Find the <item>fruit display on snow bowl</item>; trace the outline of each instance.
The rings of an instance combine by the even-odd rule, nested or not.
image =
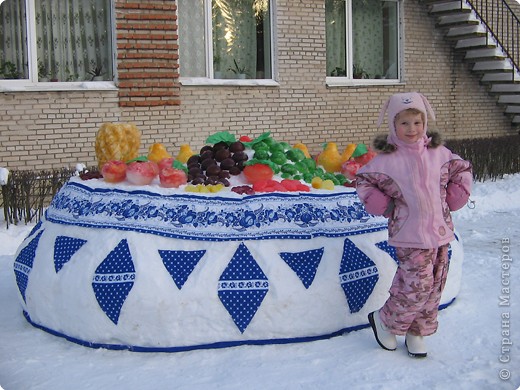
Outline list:
[[[55,196],[41,221],[21,244],[15,256],[14,269],[20,300],[26,320],[37,327],[85,346],[138,351],[158,351],[171,352],[247,344],[263,344],[306,341],[325,338],[367,326],[367,314],[383,305],[397,265],[394,249],[387,244],[387,219],[368,214],[345,176],[338,172],[328,172],[302,149],[274,140],[268,132],[256,138],[243,136],[239,138],[224,132],[213,134],[196,154],[188,147],[183,148],[182,162],[166,147],[154,147],[147,155],[125,160],[106,160],[101,171],[104,176],[86,174],[71,178]],[[450,271],[441,302],[445,307],[454,300],[459,290],[463,254],[462,245],[458,238],[450,246]],[[356,157],[351,149],[340,156]],[[110,150],[125,149],[112,145]]]

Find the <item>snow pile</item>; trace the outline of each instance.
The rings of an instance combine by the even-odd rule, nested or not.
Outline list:
[[[474,184],[468,205],[469,207],[464,208],[454,214],[455,218],[469,220],[477,215],[484,215],[489,213],[506,212],[511,210],[520,208],[520,175],[506,175],[504,179],[500,179],[496,181],[478,182]]]
[[[6,185],[8,181],[9,172],[8,169],[1,167],[0,168],[0,185]]]
[[[11,226],[5,230],[5,223],[0,224],[0,322],[0,385],[6,390],[30,389],[35,390],[95,389],[99,388],[122,389],[172,388],[179,389],[343,389],[485,389],[517,389],[520,384],[520,287],[519,247],[520,243],[520,173],[492,182],[475,183],[472,198],[475,202],[475,209],[465,208],[454,214],[454,220],[465,249],[461,290],[454,304],[439,313],[439,332],[427,339],[429,350],[427,359],[412,359],[407,356],[403,340],[399,338],[398,350],[394,352],[385,351],[378,347],[370,330],[366,329],[326,340],[307,343],[261,346],[245,346],[223,349],[194,351],[170,354],[99,350],[82,347],[40,331],[26,322],[21,313],[13,272],[14,252],[33,226]],[[503,260],[506,253],[513,261]]]

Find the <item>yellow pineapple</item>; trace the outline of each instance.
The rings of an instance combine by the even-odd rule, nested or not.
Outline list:
[[[126,123],[104,123],[99,129],[96,135],[95,149],[99,170],[107,161],[116,160],[126,162],[137,157],[140,145],[140,132],[134,124]]]

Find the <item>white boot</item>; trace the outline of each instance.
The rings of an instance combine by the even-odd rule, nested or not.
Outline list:
[[[405,339],[405,344],[407,348],[409,356],[417,358],[423,358],[427,356],[427,351],[423,336],[415,335],[407,333]]]
[[[397,348],[397,342],[396,335],[392,334],[382,322],[380,318],[379,311],[375,311],[368,315],[369,322],[371,326],[375,336],[376,340],[381,347],[386,350],[393,351]]]

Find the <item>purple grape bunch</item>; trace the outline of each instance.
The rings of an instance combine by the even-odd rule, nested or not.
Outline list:
[[[188,175],[188,182],[194,185],[202,184],[207,185],[222,184],[227,187],[231,186],[229,180],[232,175],[237,175],[241,173],[244,167],[244,163],[248,160],[248,156],[245,151],[245,145],[239,141],[229,143],[223,141],[212,145],[206,145],[201,148],[199,154],[191,156],[187,161]]]

